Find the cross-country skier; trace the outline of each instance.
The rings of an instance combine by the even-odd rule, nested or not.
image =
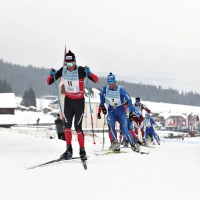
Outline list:
[[[92,82],[98,82],[98,78],[95,74],[91,73],[90,68],[88,67],[84,67],[76,65],[76,59],[74,54],[70,51],[66,54],[65,61],[65,66],[62,67],[57,71],[53,69],[50,70],[50,75],[47,80],[47,82],[50,86],[54,81],[54,76],[56,80],[62,76],[64,81],[65,89],[64,113],[65,123],[65,137],[67,145],[66,150],[60,157],[64,159],[69,159],[73,156],[72,141],[72,132],[71,130],[73,117],[75,117],[74,124],[75,129],[77,134],[80,148],[80,153],[79,151],[80,156],[83,161],[87,159],[86,153],[84,145],[84,135],[82,129],[82,121],[84,113],[85,104],[84,93],[84,80],[87,75]]]
[[[132,122],[129,118],[129,114],[130,114],[128,102],[127,102],[125,98],[124,103],[124,107],[127,119],[127,121],[128,129],[131,134],[136,141],[137,141],[137,138],[135,133],[134,132],[134,126]],[[121,130],[122,134],[119,136],[123,136],[123,139],[121,143],[124,147],[128,147],[129,143],[128,139],[127,138],[125,133],[124,135],[122,131]]]
[[[135,99],[135,103],[134,105],[137,110],[141,115],[140,119],[138,119],[136,115],[134,113],[130,113],[129,120],[130,118],[131,122],[132,120],[135,128],[135,133],[138,137],[138,132],[140,128],[141,134],[142,132],[143,145],[145,145],[144,128],[144,124],[143,121],[144,119],[142,115],[142,111],[144,110],[148,113],[152,113],[151,112],[147,107],[147,106],[141,103],[141,101],[140,97],[136,97]]]
[[[152,134],[152,135],[156,141],[159,146],[160,144],[159,139],[158,139],[153,127],[155,124],[156,126],[156,123],[153,118],[150,117],[149,113],[146,113],[145,115],[144,124],[146,128],[145,133],[145,138],[147,142],[148,135],[151,134]]]
[[[111,73],[107,76],[107,81],[108,85],[103,87],[100,94],[100,106],[102,107],[102,111],[105,116],[107,113],[106,107],[104,105],[104,101],[108,106],[108,121],[110,128],[110,132],[112,137],[111,140],[111,145],[113,150],[116,151],[120,151],[120,145],[117,139],[117,134],[115,128],[115,124],[118,119],[121,125],[122,131],[127,137],[131,145],[132,150],[138,152],[140,151],[139,145],[137,144],[135,140],[131,134],[128,130],[126,115],[125,111],[124,110],[124,104],[123,106],[124,99],[126,99],[128,103],[130,111],[134,112],[137,116],[138,118],[140,117],[140,113],[133,107],[131,99],[129,95],[126,91],[122,86],[117,86],[116,83],[115,76]]]
[[[116,120],[119,124],[120,129],[119,132],[120,130],[119,140],[120,144],[125,145],[123,146],[128,147],[129,143],[128,138],[127,140],[126,133],[125,135],[122,131],[121,125],[117,117]],[[128,127],[129,132],[131,133],[134,139],[136,139],[136,136],[133,130],[134,129],[132,121],[130,121],[128,117],[127,117],[127,121]],[[101,115],[102,107],[99,105],[97,117],[99,119],[101,119]],[[112,136],[110,131],[110,127],[108,123],[108,130],[109,128],[108,134],[111,141],[112,141]],[[124,105],[124,110],[126,113],[127,114],[126,110],[130,110],[128,109],[127,108],[128,104],[126,102]],[[129,116],[129,112],[128,115],[125,116],[128,116]]]

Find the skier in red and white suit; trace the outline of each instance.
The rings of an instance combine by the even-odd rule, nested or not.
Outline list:
[[[143,121],[144,119],[142,115],[142,111],[144,110],[148,113],[152,113],[151,112],[146,106],[147,105],[142,104],[141,101],[140,97],[136,97],[135,100],[135,104],[133,104],[136,109],[140,114],[140,118],[139,121],[137,117],[134,113],[130,113],[129,118],[129,119],[133,121],[133,124],[135,129],[135,133],[138,137],[138,134],[139,128],[142,134],[143,143],[145,144],[145,139],[144,134],[145,136],[144,129],[144,125]]]

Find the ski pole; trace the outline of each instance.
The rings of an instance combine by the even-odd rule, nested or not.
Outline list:
[[[104,114],[104,118],[103,131],[103,139],[102,152],[104,149],[104,142],[105,144],[104,136],[104,132],[106,121],[105,120],[106,118]]]
[[[158,131],[157,132],[158,136],[159,136],[165,145],[166,145],[166,144],[163,138],[162,139]]]
[[[57,95],[58,99],[59,106],[61,115],[62,115],[62,109],[60,101],[60,98],[58,90],[58,87],[55,76],[54,74],[54,79],[56,90]]]
[[[88,92],[89,105],[90,109],[91,121],[93,136],[93,144],[96,144],[94,136],[93,122],[92,111],[90,99],[90,90],[88,80],[88,75],[86,72],[86,80]]]

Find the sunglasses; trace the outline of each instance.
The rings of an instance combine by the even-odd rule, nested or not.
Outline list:
[[[73,66],[75,62],[66,62],[66,66],[68,66],[72,67]]]

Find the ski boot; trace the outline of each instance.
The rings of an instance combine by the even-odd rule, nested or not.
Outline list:
[[[80,152],[79,153],[80,157],[83,162],[86,160],[87,160],[87,158],[85,148],[80,148]]]
[[[148,146],[148,144],[144,138],[143,139],[142,146]]]
[[[139,153],[140,152],[140,148],[138,143],[136,142],[135,142],[131,144],[131,149],[134,151]]]
[[[138,144],[140,145],[144,144],[137,138],[135,139]]]
[[[124,140],[126,141],[122,141],[122,145],[125,147],[128,147],[129,145],[129,144],[128,140]]]
[[[67,145],[66,150],[60,157],[60,159],[71,159],[73,154],[73,150],[71,145]]]
[[[111,142],[111,149],[115,152],[119,152],[120,150],[120,145],[117,140],[115,140]]]

